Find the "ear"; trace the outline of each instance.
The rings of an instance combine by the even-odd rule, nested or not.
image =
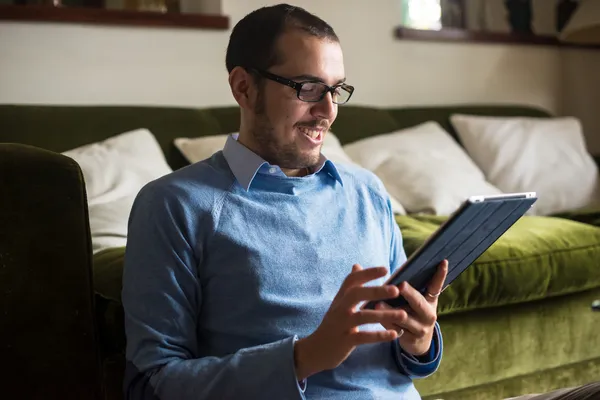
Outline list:
[[[255,82],[251,74],[247,72],[244,68],[238,66],[233,69],[229,75],[229,83],[233,96],[242,109],[254,109],[255,99],[256,101],[257,90]]]

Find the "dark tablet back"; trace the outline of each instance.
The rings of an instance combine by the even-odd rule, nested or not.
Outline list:
[[[441,262],[446,259],[449,265],[448,274],[444,284],[444,288],[457,278],[465,270],[522,216],[526,213],[537,199],[536,193],[517,193],[491,196],[475,196],[466,200],[456,212],[416,251],[409,258],[404,265],[391,276],[387,283],[397,285],[406,281],[424,295],[429,283]],[[385,301],[392,307],[399,307],[407,304],[403,296]],[[374,308],[375,302],[366,303],[365,308]]]

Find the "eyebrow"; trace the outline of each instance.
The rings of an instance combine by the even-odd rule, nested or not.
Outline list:
[[[304,74],[305,75],[300,75],[294,76],[289,79],[293,80],[315,81],[318,82],[325,83],[325,81],[317,76]],[[342,79],[338,80],[338,81],[335,85],[347,82],[345,77]]]

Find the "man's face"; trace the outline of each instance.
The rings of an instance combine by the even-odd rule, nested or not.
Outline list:
[[[252,146],[266,161],[286,169],[298,169],[315,165],[318,161],[323,140],[329,128],[337,116],[337,105],[332,102],[331,93],[327,93],[320,102],[305,102],[298,99],[296,90],[288,86],[264,78],[255,102],[254,113],[249,131]],[[290,30],[281,36],[277,43],[278,51],[284,63],[269,68],[268,72],[299,82],[310,80],[319,80],[330,86],[340,83],[345,77],[342,51],[339,43],[315,37],[299,30]]]

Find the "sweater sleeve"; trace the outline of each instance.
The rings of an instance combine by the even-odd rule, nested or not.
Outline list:
[[[259,346],[241,349],[235,353],[217,357],[199,355],[198,323],[202,304],[202,288],[197,270],[202,263],[206,232],[212,232],[211,211],[199,213],[198,200],[175,195],[177,188],[157,189],[153,183],[141,190],[135,201],[130,216],[124,268],[122,298],[125,316],[126,348],[125,398],[133,400],[161,399],[197,400],[206,399],[270,398],[304,399],[303,389],[296,379],[293,353],[295,336]]]
[[[413,379],[418,378],[424,378],[434,373],[438,368],[442,359],[443,345],[441,331],[438,323],[436,322],[434,334],[429,352],[418,358],[404,351],[399,344],[399,340],[392,341],[393,354],[400,369],[402,371],[408,376]]]

